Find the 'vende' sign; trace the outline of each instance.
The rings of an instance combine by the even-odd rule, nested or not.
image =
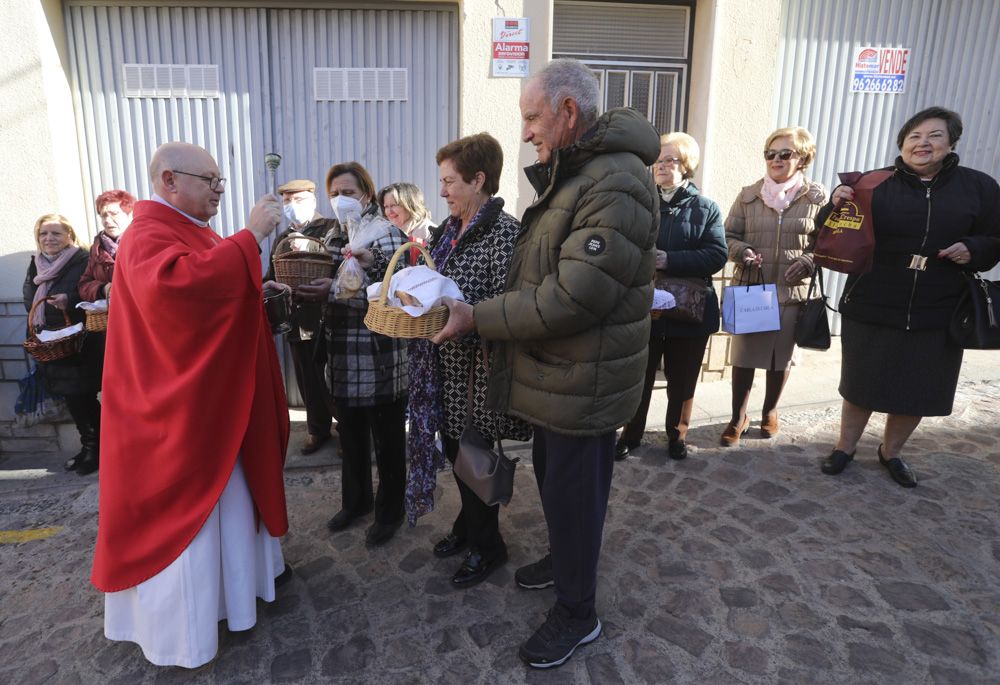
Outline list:
[[[903,48],[861,47],[856,50],[853,57],[851,87],[850,92],[893,93],[903,93],[905,89],[910,49]]]

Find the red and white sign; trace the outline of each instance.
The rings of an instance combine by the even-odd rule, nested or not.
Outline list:
[[[851,92],[892,93],[896,94],[905,92],[906,76],[911,52],[906,48],[868,47],[860,47],[853,54]]]
[[[528,73],[529,47],[529,18],[500,18],[493,18],[492,49],[492,76],[497,77],[526,77]]]

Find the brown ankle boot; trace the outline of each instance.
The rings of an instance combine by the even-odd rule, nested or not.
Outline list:
[[[729,447],[738,444],[740,437],[748,432],[750,423],[749,417],[745,417],[742,423],[739,427],[732,423],[727,426],[720,439],[721,446]]]
[[[780,429],[778,414],[775,410],[773,417],[763,416],[760,427],[761,433],[764,438],[770,438],[779,433]]]

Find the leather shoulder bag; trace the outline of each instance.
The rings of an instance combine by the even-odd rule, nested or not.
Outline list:
[[[828,304],[823,285],[821,269],[817,267],[810,283],[806,300],[800,307],[794,330],[794,340],[799,347],[818,350],[828,350],[831,345],[831,337],[828,318],[826,313],[827,309],[834,311]],[[814,288],[818,282],[820,298],[813,298]]]
[[[979,274],[965,274],[967,288],[960,299],[950,325],[950,334],[953,340],[965,349],[1000,349],[1000,282],[985,280]]]
[[[455,476],[459,478],[487,505],[508,504],[512,496],[514,475],[518,458],[510,459],[504,453],[499,428],[499,422],[495,421],[496,451],[493,450],[491,443],[475,426],[473,421],[474,403],[474,379],[475,369],[478,359],[478,351],[474,350],[471,356],[467,398],[467,406],[465,426],[459,441],[458,453],[453,468]],[[483,350],[484,365],[488,371],[486,351]]]

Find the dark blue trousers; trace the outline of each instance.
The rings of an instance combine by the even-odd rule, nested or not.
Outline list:
[[[614,430],[598,436],[575,437],[536,427],[534,431],[532,459],[548,529],[557,601],[579,617],[589,616],[594,610],[598,561],[613,471],[615,435]]]

